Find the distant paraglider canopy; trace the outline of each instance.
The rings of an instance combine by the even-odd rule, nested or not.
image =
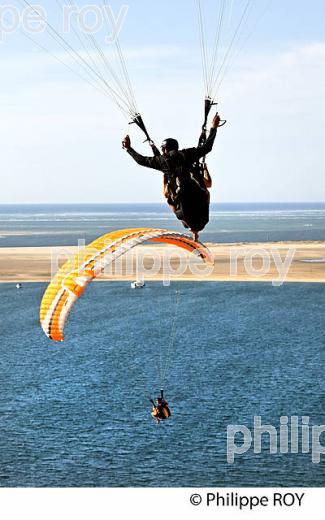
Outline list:
[[[195,253],[208,263],[213,261],[210,252],[203,244],[195,242],[185,235],[167,230],[147,228],[137,228],[115,231],[102,236],[90,244],[78,254],[64,264],[52,280],[43,296],[40,309],[40,322],[45,333],[51,340],[64,341],[64,324],[73,305],[83,293],[87,285],[103,271],[112,262],[135,246],[148,241],[165,243],[177,246],[191,252]]]

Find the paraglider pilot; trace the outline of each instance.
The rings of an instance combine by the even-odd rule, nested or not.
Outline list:
[[[156,403],[153,401],[151,401],[153,406],[152,405],[152,410],[151,414],[154,419],[155,419],[157,423],[160,423],[160,421],[165,419],[171,416],[171,413],[168,404],[164,398],[163,394],[163,390],[161,390],[161,395],[157,397]]]
[[[198,234],[205,226],[209,220],[209,206],[210,198],[209,189],[212,183],[209,174],[206,169],[199,173],[199,160],[204,157],[212,150],[220,120],[218,112],[213,119],[208,137],[203,145],[196,147],[179,150],[177,139],[169,138],[162,142],[161,154],[152,142],[153,157],[142,156],[132,148],[130,138],[127,134],[121,144],[139,165],[158,170],[162,172],[164,177],[164,194],[171,209],[186,228],[191,230],[194,240],[198,241]]]

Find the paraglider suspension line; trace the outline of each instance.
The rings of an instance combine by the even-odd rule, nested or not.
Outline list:
[[[180,292],[178,289],[176,292],[176,296],[175,311],[174,313],[172,325],[170,339],[169,343],[166,357],[166,361],[164,369],[162,372],[161,385],[162,390],[161,391],[163,394],[163,390],[167,371],[170,365],[170,361],[172,352],[173,352],[175,343],[176,331],[178,315],[179,300],[180,296]]]

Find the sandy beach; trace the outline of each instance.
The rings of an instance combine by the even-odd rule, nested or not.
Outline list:
[[[167,246],[148,245],[135,248],[97,279],[101,280],[132,280],[143,277],[148,280],[176,279],[180,280],[213,281],[271,281],[276,284],[286,281],[295,282],[325,282],[325,241],[312,241],[307,242],[244,243],[230,244],[207,244],[214,257],[214,265],[208,268],[198,259],[186,253],[180,254],[178,248]],[[0,283],[11,282],[48,282],[59,266],[77,251],[76,247],[23,247],[19,248],[0,248]]]

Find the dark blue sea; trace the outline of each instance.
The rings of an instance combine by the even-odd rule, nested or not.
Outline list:
[[[298,453],[291,453],[290,439],[287,453],[270,454],[268,434],[264,434],[261,453],[254,453],[253,446],[229,464],[227,460],[227,426],[243,425],[253,433],[254,416],[260,416],[262,423],[272,425],[279,431],[280,416],[297,416],[301,433],[301,416],[308,417],[310,426],[325,425],[325,389],[324,284],[286,283],[278,288],[266,283],[174,282],[168,287],[149,281],[144,289],[132,291],[128,282],[92,283],[73,309],[66,326],[66,340],[60,344],[49,341],[39,326],[39,306],[46,284],[30,283],[17,290],[13,284],[0,284],[0,487],[125,487],[242,486],[325,486],[325,454],[318,465],[312,462],[312,452],[302,453],[300,436]],[[98,206],[71,210],[67,208],[32,207],[1,208],[1,246],[73,244],[81,231],[88,240],[112,229],[146,224],[177,229],[177,224],[164,212],[139,216],[139,211],[103,209],[101,218]],[[222,237],[224,241],[274,239],[324,239],[324,208],[249,208],[217,210],[204,239],[215,241]],[[149,398],[157,395],[163,384],[173,417],[158,426],[151,417]],[[243,439],[239,434],[235,439],[239,447]],[[320,442],[325,446],[325,433],[321,433]],[[8,229],[17,233],[8,237]]]
[[[131,290],[128,283],[94,283],[76,305],[69,319],[64,344],[54,344],[46,338],[38,324],[38,310],[45,284],[26,284],[19,292],[10,284],[0,284],[1,339],[0,377],[0,486],[325,486],[324,456],[320,464],[311,463],[311,454],[270,454],[266,435],[261,454],[255,454],[252,449],[227,464],[226,426],[240,424],[252,429],[253,416],[261,416],[262,423],[279,427],[280,416],[309,416],[311,425],[325,425],[325,384],[324,285],[291,283],[278,287],[262,283],[179,283],[168,287],[152,283],[142,290]],[[162,372],[166,369],[164,388],[173,416],[158,427],[150,417],[149,393],[152,397],[159,392]],[[175,312],[177,321],[174,342],[171,335]],[[176,289],[180,291],[177,309]]]

